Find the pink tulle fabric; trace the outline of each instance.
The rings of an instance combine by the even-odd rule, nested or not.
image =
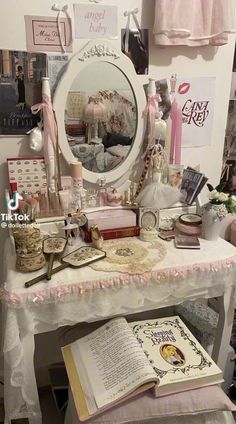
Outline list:
[[[154,34],[154,41],[156,45],[169,46],[177,45],[196,46],[212,45],[219,46],[228,43],[228,33],[235,33],[235,6],[232,0],[155,0],[155,16],[153,32]]]

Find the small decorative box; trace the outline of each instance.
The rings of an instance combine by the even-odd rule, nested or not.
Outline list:
[[[17,184],[17,190],[20,194],[24,191],[28,193],[34,193],[38,192],[43,188],[47,188],[47,181],[45,163],[43,157],[16,157],[12,158],[7,158],[10,186],[13,182]]]

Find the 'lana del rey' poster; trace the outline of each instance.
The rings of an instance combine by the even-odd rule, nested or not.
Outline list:
[[[178,78],[176,86],[176,99],[178,104],[182,110],[183,125],[182,130],[182,146],[187,147],[202,146],[211,144],[212,129],[213,123],[214,105],[215,77],[197,77],[195,78]]]

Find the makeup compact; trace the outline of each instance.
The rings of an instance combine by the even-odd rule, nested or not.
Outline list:
[[[183,214],[179,216],[179,217],[176,221],[175,226],[178,231],[183,234],[195,236],[200,236],[201,232],[201,222],[202,224],[201,216],[197,214]]]

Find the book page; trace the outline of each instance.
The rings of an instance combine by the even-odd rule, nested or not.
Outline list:
[[[179,388],[195,386],[198,384],[202,386],[213,382],[217,383],[222,380],[222,372],[195,338],[183,322],[178,316],[174,316],[150,320],[133,322],[129,324],[151,363],[160,381],[155,393],[173,392]]]
[[[109,322],[89,335],[78,340],[71,344],[72,351],[77,370],[81,370],[81,359],[85,368],[85,372],[89,379],[89,384],[93,392],[97,407],[101,408],[110,403],[120,399],[144,383],[149,381],[153,381],[157,378],[147,358],[133,334],[132,331],[124,318],[119,318]],[[81,381],[82,387],[84,383]]]

